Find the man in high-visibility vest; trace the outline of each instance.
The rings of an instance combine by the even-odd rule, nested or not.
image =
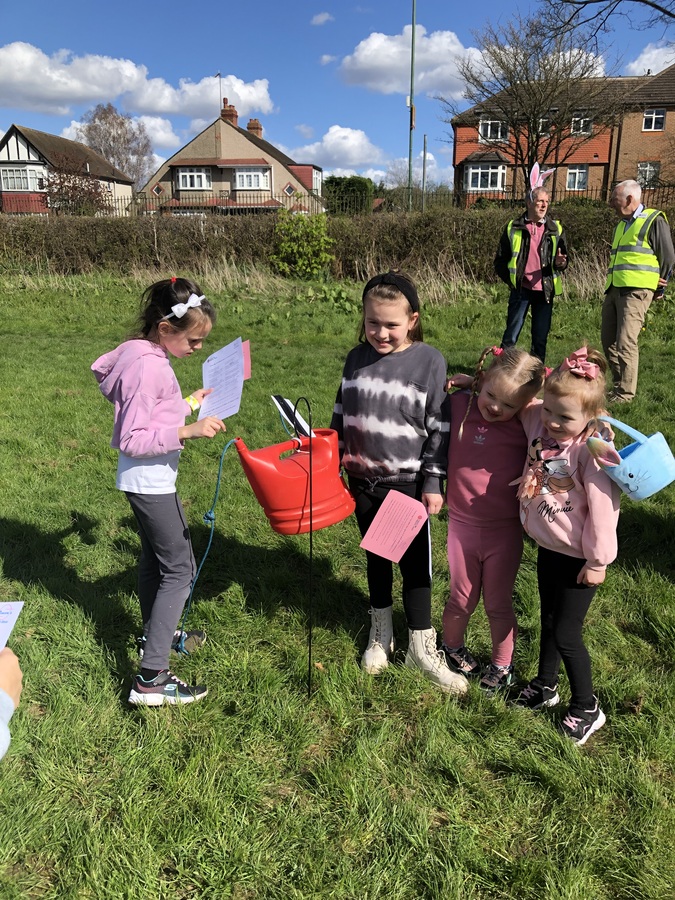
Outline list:
[[[627,180],[615,185],[608,202],[620,218],[614,232],[602,311],[601,339],[615,385],[608,401],[615,403],[627,402],[633,399],[637,390],[639,355],[638,340],[647,311],[653,299],[662,297],[675,261],[675,254],[670,228],[664,213],[655,209],[645,208],[641,201],[642,187],[635,180]]]
[[[544,361],[548,334],[551,327],[553,300],[562,290],[560,273],[567,267],[568,262],[565,236],[560,223],[547,215],[550,196],[544,187],[534,189],[527,197],[525,214],[507,223],[501,237],[494,263],[496,273],[511,289],[508,305],[506,327],[500,344],[504,349],[516,344],[529,308],[531,312],[531,353]]]

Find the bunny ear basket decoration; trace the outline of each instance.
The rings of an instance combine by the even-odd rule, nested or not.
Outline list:
[[[598,437],[591,437],[586,442],[590,453],[610,478],[633,500],[640,500],[648,498],[668,485],[675,480],[675,459],[663,435],[659,431],[647,437],[638,431],[615,419],[603,416],[602,419],[632,437],[636,441],[618,452],[610,444]]]

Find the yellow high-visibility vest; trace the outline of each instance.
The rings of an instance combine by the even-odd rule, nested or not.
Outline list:
[[[511,247],[512,254],[508,267],[510,280],[513,287],[517,289],[517,261],[522,245],[522,228],[513,228],[514,220],[510,220],[507,226],[507,231]],[[557,253],[559,239],[563,229],[559,221],[555,221],[557,233],[552,235],[552,242],[551,265],[554,289],[554,295],[560,295],[562,292],[562,280],[559,272],[553,267],[553,261]],[[546,231],[541,240],[545,240],[548,233]]]
[[[656,290],[660,276],[659,262],[652,248],[647,242],[650,229],[656,218],[661,215],[667,220],[664,213],[659,210],[644,208],[629,224],[622,220],[617,224],[614,234],[605,289],[606,292],[612,285],[622,288],[634,288]]]

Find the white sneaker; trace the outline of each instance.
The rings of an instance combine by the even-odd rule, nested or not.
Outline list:
[[[364,671],[371,675],[379,674],[388,666],[389,660],[394,651],[394,643],[392,617],[392,606],[380,609],[373,608],[369,610],[371,617],[371,626],[368,644],[361,660],[361,666]]]
[[[426,630],[409,630],[409,645],[405,660],[405,666],[412,668],[416,668],[422,671],[427,677],[444,691],[458,695],[463,695],[468,691],[469,683],[463,675],[450,671],[443,650],[438,650],[436,646],[436,631],[431,628]]]

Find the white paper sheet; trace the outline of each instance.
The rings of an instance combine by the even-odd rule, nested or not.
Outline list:
[[[202,366],[204,388],[213,388],[213,392],[206,397],[199,411],[199,420],[209,415],[224,419],[239,412],[244,380],[244,357],[241,337],[237,339],[209,356]]]
[[[0,603],[0,649],[4,648],[24,604],[20,601],[12,601],[10,602],[4,602]]]

